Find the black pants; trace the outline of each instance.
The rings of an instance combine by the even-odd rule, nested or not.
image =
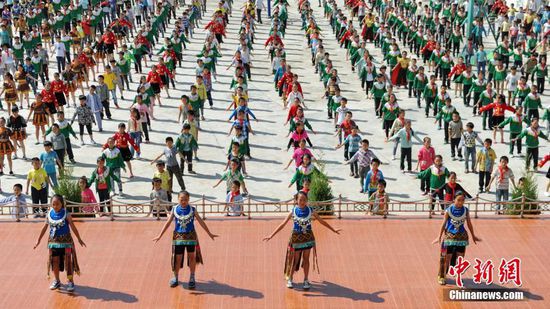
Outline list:
[[[375,97],[374,99],[376,116],[380,116],[381,114],[380,105],[381,107],[381,98],[382,100],[381,96],[380,98]]]
[[[509,154],[512,155],[513,153],[514,146],[517,145],[517,153],[520,154],[521,154],[522,148],[522,144],[521,140],[516,141],[512,141],[512,139],[516,138],[520,133],[515,133],[511,132],[510,135],[510,139]]]
[[[207,97],[210,107],[214,106],[213,105],[213,101],[211,91],[207,91],[206,93]]]
[[[172,188],[173,181],[174,177],[175,176],[177,180],[180,187],[181,191],[184,191],[186,189],[182,175],[182,171],[179,166],[167,166],[167,169],[169,173],[170,177],[170,188]]]
[[[79,122],[79,133],[81,137],[84,135],[84,127],[86,127],[86,129],[89,135],[91,136],[92,134],[92,124],[85,124],[87,125],[81,124]]]
[[[471,85],[463,85],[463,99],[464,105],[468,107],[470,106],[470,102],[471,96],[469,93],[470,93]]]
[[[404,162],[406,157],[407,163],[408,171],[412,170],[412,148],[407,148],[401,147],[400,165],[400,169],[402,170],[406,169],[404,167]]]
[[[530,121],[534,118],[540,119],[539,114],[538,108],[534,108],[536,109],[528,109],[527,112],[527,117]]]
[[[350,169],[352,173],[357,175],[359,172],[358,163],[359,162],[355,161],[354,162],[350,164]],[[353,157],[356,153],[356,151],[354,152],[349,152],[348,155],[348,159]]]
[[[262,23],[261,15],[261,11],[263,10],[259,9],[256,9],[257,21],[260,23]]]
[[[67,149],[57,149],[53,151],[57,152],[56,153],[60,161],[62,166],[64,166],[64,161],[66,150]]]
[[[107,210],[107,212],[111,212],[111,209],[109,201],[110,199],[110,191],[107,189],[98,189],[97,191],[100,203],[100,207],[104,206],[106,206]],[[100,208],[100,211],[104,211],[102,210],[104,209]]]
[[[370,88],[371,90],[374,83],[374,79],[373,81],[369,81],[365,80],[365,90],[367,97],[369,93]]]
[[[450,139],[451,143],[451,156],[455,158],[455,154],[458,154],[458,158],[462,158],[462,150],[459,146],[461,138],[452,138]]]
[[[143,123],[142,124],[142,130],[144,134],[146,142],[147,141],[149,141],[149,130],[148,126],[150,125],[150,121],[148,116],[146,117],[148,118],[147,122]]]
[[[432,198],[431,209],[433,211],[435,207],[435,203],[436,197],[438,201],[439,199],[441,209],[444,210],[444,204],[442,203],[444,196],[444,194],[442,190],[438,190],[433,188],[431,188],[431,193],[430,193]]]
[[[526,169],[529,168],[529,164],[532,159],[533,165],[533,169],[536,169],[539,158],[539,151],[538,147],[529,147],[527,148],[526,165]]]
[[[489,183],[491,175],[491,173],[487,171],[479,171],[478,176],[479,174],[479,187],[480,191],[485,189],[485,188]]]
[[[421,178],[420,188],[421,190],[422,191],[427,193],[429,191],[430,187],[430,181],[429,177],[424,177],[426,178]],[[425,170],[421,170],[421,172],[423,171]]]
[[[105,100],[101,102],[103,103],[102,104],[104,108],[105,114],[109,120],[110,118],[111,120],[111,115],[112,117],[110,110],[110,104],[109,100]]]
[[[449,143],[449,122],[445,121],[444,122],[444,139],[445,143]]]
[[[437,106],[434,101],[435,101],[435,98],[431,97],[425,97],[426,104],[425,109],[425,116],[427,117],[429,116],[429,112],[432,105],[433,105],[434,110],[433,111],[433,115],[435,116],[437,112]]]
[[[186,151],[180,152],[180,167],[182,175],[184,172],[184,167],[186,162],[187,162],[188,170],[189,172],[193,171],[192,167],[192,163],[193,151],[189,150],[191,151]]]
[[[537,91],[539,94],[543,94],[544,91],[545,79],[544,77],[540,78],[541,77],[537,77]]]
[[[48,202],[48,188],[43,188],[39,190],[33,187],[31,187],[31,195],[32,203],[36,205],[40,204],[46,206],[47,206]],[[33,207],[33,211],[34,213],[38,213],[40,211],[44,212],[46,211],[46,207]]]
[[[58,73],[60,73],[65,70],[66,65],[65,58],[66,57],[60,56],[62,57],[57,56],[56,59],[57,61]]]
[[[65,139],[67,147],[66,149],[67,155],[68,153],[69,160],[74,160],[74,155],[72,149],[72,145],[70,139],[70,137],[66,137]]]

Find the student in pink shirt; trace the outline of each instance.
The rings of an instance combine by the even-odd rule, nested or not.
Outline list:
[[[84,176],[79,179],[79,180],[78,184],[81,190],[81,203],[86,204],[90,204],[88,205],[87,205],[82,208],[82,212],[87,213],[93,213],[98,212],[98,210],[97,201],[93,192],[88,186],[88,179]]]
[[[285,171],[291,165],[294,160],[297,169],[302,163],[302,157],[306,154],[310,155],[314,160],[314,157],[310,150],[306,147],[306,141],[307,140],[303,139],[299,141],[299,148],[295,149],[292,157],[285,168]]]
[[[431,145],[431,139],[428,137],[424,137],[423,142],[423,147],[419,150],[418,155],[418,160],[416,170],[420,168],[420,172],[421,172],[429,168],[434,163],[435,155],[435,149]],[[420,188],[424,195],[428,194],[430,190],[429,177],[421,179],[421,183]]]

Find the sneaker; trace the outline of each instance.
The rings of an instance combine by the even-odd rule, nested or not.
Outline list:
[[[360,177],[357,173],[356,175],[355,173],[354,178],[359,178]]]
[[[309,281],[308,280],[304,280],[303,287],[304,290],[307,290],[311,288],[311,285]]]
[[[190,289],[194,289],[196,285],[195,279],[192,277],[191,277],[188,283],[188,288]]]
[[[76,164],[76,161],[74,159],[70,159],[70,161],[72,164]]]
[[[84,140],[83,142],[82,140],[80,143],[81,146],[84,146],[85,144]]]
[[[171,288],[173,288],[177,286],[178,284],[178,279],[175,277],[174,277],[170,280],[169,284]]]
[[[392,160],[396,160],[396,156],[394,154],[392,157]]]
[[[18,159],[17,153],[16,155],[15,153],[12,157],[13,160]]]
[[[194,171],[188,171],[189,174],[196,174],[196,172]]]
[[[72,292],[76,289],[75,288],[74,282],[70,281],[69,281],[67,285],[67,289],[66,287],[67,292]]]
[[[510,153],[511,158],[515,158],[516,156],[517,155],[511,154]]]
[[[446,285],[446,279],[443,277],[438,277],[438,280],[437,280],[440,285]]]
[[[51,284],[49,288],[51,289],[49,290],[55,290],[60,288],[60,282],[56,280],[54,280]]]
[[[294,288],[293,287],[293,283],[291,279],[287,280],[287,282],[286,287],[290,289]]]

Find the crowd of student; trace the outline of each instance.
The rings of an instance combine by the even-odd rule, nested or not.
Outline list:
[[[332,29],[321,29],[309,1],[299,1],[298,8],[313,67],[325,90],[328,118],[332,119],[338,141],[336,148],[343,148],[345,161],[350,167],[350,176],[359,179],[361,191],[368,195],[376,209],[386,209],[388,201],[380,159],[369,149],[369,141],[363,138],[346,98],[341,95],[341,80],[331,60],[331,52],[323,46],[323,40],[336,40],[353,70],[357,73],[369,102],[373,102],[372,113],[380,118],[386,141],[393,143],[393,160],[400,148],[400,170],[412,173],[413,139],[421,145],[416,168],[422,192],[440,200],[453,201],[457,175],[443,166],[444,150],[431,147],[431,137],[416,134],[394,89],[404,87],[408,96],[416,98],[416,108],[424,110],[426,118],[433,117],[450,149],[451,159],[464,161],[464,174],[478,173],[479,193],[489,191],[490,184],[497,182],[497,201],[509,199],[509,178],[513,185],[513,172],[506,166],[512,157],[522,157],[522,138],[526,140],[526,168],[543,166],[546,161],[539,162],[539,140],[548,138],[538,125],[541,120],[550,121],[548,109],[543,109],[541,96],[548,76],[546,61],[550,24],[548,7],[516,9],[500,3],[476,3],[476,19],[470,33],[466,33],[464,3],[397,1],[346,0],[344,9],[332,0],[322,2],[322,10]],[[206,13],[205,2],[180,3],[158,2],[152,7],[145,0],[122,4],[93,2],[76,5],[62,2],[37,6],[16,3],[4,8],[3,18],[7,23],[0,32],[4,99],[7,109],[7,120],[0,118],[0,174],[4,172],[4,157],[12,174],[12,159],[26,158],[27,121],[31,120],[35,130],[35,145],[43,142],[44,152],[32,161],[25,192],[31,194],[33,204],[46,204],[50,186],[57,187],[57,173],[62,173],[66,155],[71,163],[76,163],[71,143],[71,135],[85,145],[85,132],[94,145],[93,127],[102,132],[104,119],[111,119],[111,101],[118,110],[125,95],[132,100],[127,123],[119,123],[117,132],[106,141],[89,178],[82,177],[82,203],[97,203],[89,187],[95,187],[98,199],[106,208],[113,193],[123,194],[121,169],[133,177],[131,161],[141,157],[142,144],[150,141],[149,132],[155,119],[154,106],[162,106],[162,91],[170,99],[170,86],[175,87],[175,74],[191,36]],[[195,70],[195,83],[181,99],[177,121],[183,125],[179,136],[165,138],[166,147],[153,161],[157,169],[153,177],[151,199],[171,201],[174,177],[181,190],[185,190],[184,171],[194,175],[193,162],[198,161],[199,135],[205,116],[205,103],[213,107],[212,86],[217,76],[217,64],[232,9],[230,1],[220,1],[204,28],[208,31]],[[260,21],[263,1],[245,2],[239,22],[238,44],[227,70],[234,69],[232,102],[228,106],[230,126],[226,168],[214,188],[224,181],[231,215],[242,214],[241,203],[248,190],[244,180],[247,175],[246,160],[251,158],[250,135],[254,133],[250,120],[258,120],[249,105],[249,85],[252,81],[252,57],[255,23]],[[306,146],[314,147],[308,133],[316,134],[305,115],[305,100],[299,78],[287,61],[284,42],[289,8],[287,1],[275,1],[272,8],[269,35],[263,46],[268,48],[275,88],[289,114],[284,124],[289,126],[287,149],[293,148],[292,161],[296,168],[289,185],[307,194],[312,178],[318,172],[313,154]],[[499,35],[497,48],[488,53],[484,48],[484,12],[496,15]],[[500,157],[498,166],[492,143],[504,143],[503,129],[510,126],[510,155]],[[493,138],[482,140],[474,129],[476,121],[484,129],[493,130]],[[136,73],[147,73],[139,79],[138,95],[132,94],[132,62]],[[57,72],[50,74],[48,65],[50,53],[56,56]],[[466,119],[464,112],[469,106],[474,117],[482,113],[480,121]],[[374,59],[372,47],[380,49],[385,59]],[[72,119],[65,119],[65,110],[71,106],[75,107]],[[35,215],[42,215],[44,209],[36,206]],[[153,56],[154,44],[163,44]],[[79,136],[71,127],[78,122]],[[28,109],[27,118],[21,115],[21,109]],[[170,34],[167,25],[173,23],[175,28]],[[30,105],[31,90],[35,99]]]

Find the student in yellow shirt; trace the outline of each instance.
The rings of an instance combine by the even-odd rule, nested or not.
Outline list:
[[[169,201],[171,201],[172,191],[171,183],[172,185],[171,178],[169,173],[165,168],[165,162],[161,160],[159,160],[156,165],[157,169],[158,170],[154,173],[153,178],[157,178],[161,179],[161,188],[167,192],[168,200]]]
[[[48,185],[52,187],[53,186],[45,170],[41,166],[41,160],[37,157],[31,158],[32,168],[28,173],[27,178],[26,195],[30,194],[29,193],[29,186],[31,189],[32,204],[37,205],[44,205],[44,207],[33,207],[34,218],[41,217],[45,217],[46,206],[48,203]]]
[[[106,71],[103,75],[105,84],[107,85],[107,88],[110,94],[113,99],[114,103],[117,108],[120,108],[117,102],[116,89],[116,87],[121,85],[120,84],[118,78],[114,72],[113,72],[111,67],[112,66],[108,65],[105,67],[105,71]]]
[[[484,147],[479,150],[477,154],[476,166],[479,172],[479,193],[483,193],[485,188],[488,186],[494,166],[497,157],[495,151],[491,148],[492,144],[492,140],[488,138],[484,140]],[[474,167],[474,172],[476,171],[476,167]]]
[[[196,83],[195,85],[197,89],[197,93],[199,97],[200,103],[200,108],[201,120],[205,120],[204,113],[204,103],[207,97],[207,93],[205,83],[204,85],[203,77],[199,75],[197,76],[196,77]]]

